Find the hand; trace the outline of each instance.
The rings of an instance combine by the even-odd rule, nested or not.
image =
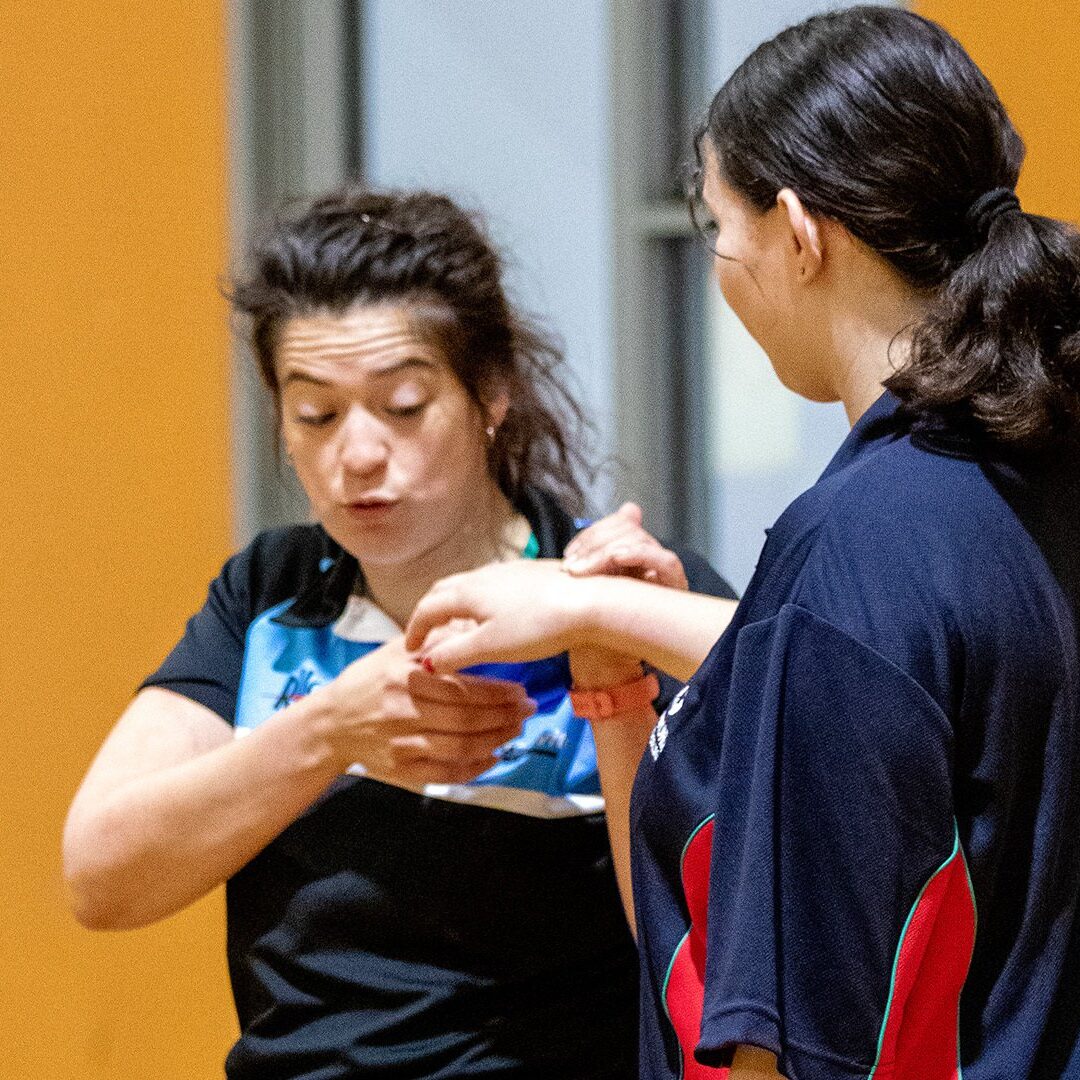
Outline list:
[[[675,554],[662,546],[642,526],[642,511],[635,503],[625,503],[615,512],[596,522],[576,536],[567,547],[563,566],[569,574],[580,577],[602,574],[628,576],[673,588],[688,589],[688,582],[681,562]],[[603,648],[586,646],[570,652],[570,662],[574,685],[578,689],[600,689],[632,681],[642,674],[640,660]]]
[[[469,573],[451,576],[436,584],[418,604],[406,630],[406,647],[420,651],[435,671],[452,671],[481,662],[518,661],[537,659],[559,654],[575,644],[576,617],[581,603],[584,583],[575,581],[562,571],[560,562],[552,560],[520,560],[486,566]],[[471,620],[457,625],[463,629],[443,631],[436,637],[431,633],[455,620]]]
[[[494,764],[493,751],[520,733],[521,724],[536,708],[518,683],[466,675],[433,675],[422,670],[414,653],[407,651],[404,638],[397,638],[352,663],[321,691],[329,701],[332,720],[330,736],[343,771],[354,762],[363,765],[368,775],[394,783],[417,787],[427,783],[464,783]]]
[[[564,569],[573,576],[603,574],[629,576],[673,588],[687,590],[689,586],[681,561],[675,553],[665,548],[642,527],[642,510],[637,504],[627,502],[615,512],[601,519],[578,534],[567,546],[564,556]]]

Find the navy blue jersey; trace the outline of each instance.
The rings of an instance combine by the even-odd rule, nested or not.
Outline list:
[[[430,786],[421,794],[358,776],[345,776],[227,883],[228,953],[241,1034],[225,1065],[230,1080],[354,1077],[361,1074],[391,1078],[489,1076],[629,1079],[637,1074],[637,961],[620,904],[611,863],[590,729],[568,706],[568,660],[563,656],[524,665],[491,665],[488,673],[523,681],[539,710],[501,751],[496,765],[470,785]],[[357,589],[361,568],[316,525],[267,532],[227,564],[181,641],[146,685],[166,687],[205,704],[243,734],[401,631]],[[548,497],[532,492],[520,508],[532,525],[537,555],[557,558],[578,526]],[[687,553],[683,558],[692,587],[708,593],[730,594],[704,561]]]
[[[887,393],[858,422],[818,483],[790,506],[772,529],[736,618],[689,683],[660,717],[637,778],[632,804],[633,872],[643,973],[642,1074],[649,1079],[722,1076],[734,1046],[744,1042],[771,1049],[791,1080],[929,1080],[1080,1077],[1080,827],[1080,668],[1077,633],[1079,475],[1074,445],[1053,462],[1011,463],[959,440],[913,426]]]

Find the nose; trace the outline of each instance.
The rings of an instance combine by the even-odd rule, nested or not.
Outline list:
[[[385,467],[389,456],[389,448],[384,427],[371,414],[360,408],[352,408],[339,429],[338,461],[342,480],[346,483],[357,478],[364,479],[375,476]]]

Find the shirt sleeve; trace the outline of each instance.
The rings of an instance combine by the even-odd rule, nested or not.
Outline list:
[[[689,590],[693,592],[725,599],[738,600],[738,593],[712,566],[705,558],[693,551],[672,545],[671,548],[680,559],[687,577]],[[660,686],[660,693],[653,705],[657,715],[662,714],[685,684],[681,681],[656,668],[647,668],[657,675]]]
[[[691,591],[728,599],[737,600],[739,596],[734,589],[712,566],[704,557],[689,549],[672,548],[681,560]]]
[[[957,1053],[957,1008],[974,936],[974,907],[951,804],[952,730],[946,716],[922,687],[877,652],[805,609],[787,604],[774,618],[745,626],[739,633],[724,716],[710,866],[705,984],[698,1061],[711,1066],[726,1065],[738,1044],[754,1044],[777,1054],[781,1071],[793,1080],[864,1080],[868,1076],[945,1076]]]
[[[144,681],[141,687],[159,687],[171,690],[202,704],[233,725],[243,659],[246,633],[251,615],[250,577],[252,556],[250,548],[231,558],[210,586],[204,606],[188,622],[183,636],[159,668]]]

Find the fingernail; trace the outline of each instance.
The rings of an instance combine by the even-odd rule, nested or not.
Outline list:
[[[425,671],[430,674],[435,674],[435,667],[430,657],[425,656],[420,659],[420,664]]]

